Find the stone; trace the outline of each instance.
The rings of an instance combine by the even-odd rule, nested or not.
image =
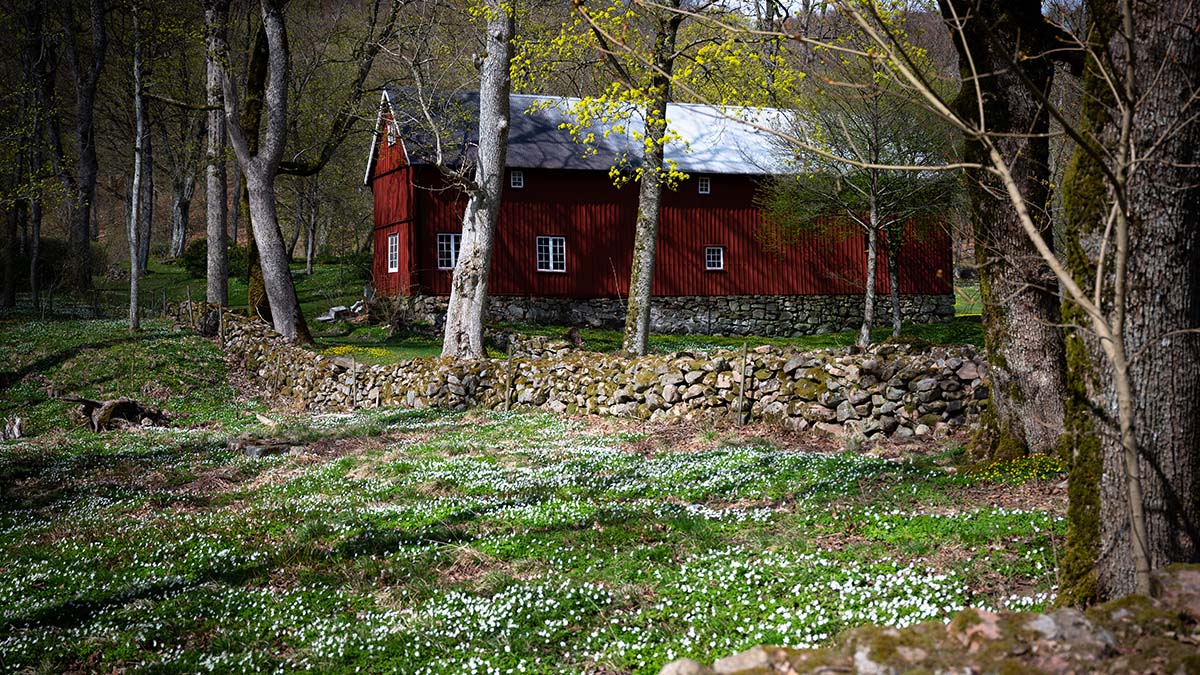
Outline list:
[[[659,675],[714,675],[714,670],[692,659],[684,658],[669,663],[659,671]]]
[[[913,432],[914,432],[916,436],[926,436],[931,433],[931,429],[928,425],[921,423],[916,426]]]
[[[713,664],[712,671],[717,675],[772,675],[773,671],[771,654],[763,646],[757,646],[741,653],[718,660]]]
[[[938,383],[938,379],[931,377],[927,377],[917,381],[914,386],[915,390],[919,392],[926,392],[936,390]]]
[[[784,374],[790,375],[803,366],[805,359],[801,355],[797,354],[788,359],[786,363],[783,366],[782,370]]]
[[[901,400],[907,392],[904,389],[896,387],[888,387],[886,390],[884,395],[887,400],[895,402]]]
[[[684,379],[687,384],[692,385],[701,380],[706,374],[704,370],[700,369],[701,370],[691,370],[684,374]]]
[[[1152,596],[1160,600],[1164,605],[1178,610],[1190,617],[1193,622],[1200,623],[1200,566],[1192,565],[1174,565],[1151,573],[1151,586]]]
[[[970,382],[980,377],[979,369],[974,362],[967,361],[955,371],[956,376],[963,381]]]
[[[849,420],[857,419],[858,415],[849,401],[843,401],[837,406],[836,413],[836,418],[839,423],[843,423]]]

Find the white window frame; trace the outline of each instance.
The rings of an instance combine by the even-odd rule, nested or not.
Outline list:
[[[567,271],[566,264],[566,236],[546,235],[537,237],[535,250],[536,266],[537,271],[542,272],[564,273]]]
[[[398,233],[393,233],[388,235],[387,242],[387,269],[388,273],[395,273],[399,271],[398,257],[399,249],[399,237]]]
[[[514,189],[521,189],[525,187],[524,175],[523,170],[515,169],[510,171],[510,187]]]
[[[390,121],[386,121],[387,133],[387,145],[390,147],[396,144],[397,139],[396,126]]]
[[[456,267],[461,249],[461,241],[462,237],[461,233],[455,233],[439,232],[437,235],[437,266],[439,270],[452,270]],[[449,251],[450,263],[447,267],[443,261],[443,252]]]
[[[698,178],[698,194],[707,195],[711,194],[711,179],[707,176],[702,176]]]
[[[725,246],[707,246],[705,249],[705,271],[721,271],[725,269],[724,263],[725,261]],[[715,251],[715,260],[713,254]]]

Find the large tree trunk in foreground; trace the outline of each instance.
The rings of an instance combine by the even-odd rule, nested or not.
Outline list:
[[[990,174],[980,171],[970,175],[976,254],[979,270],[985,344],[991,378],[990,403],[975,441],[975,454],[991,458],[1011,458],[1031,452],[1051,452],[1063,428],[1064,352],[1056,281],[1021,228],[1019,217]],[[1050,241],[1050,219],[1042,207],[1047,203],[1049,178],[1048,112],[1023,81],[1022,74],[1042,93],[1049,91],[1054,65],[1041,54],[1045,46],[1033,38],[1044,21],[1038,0],[991,3],[978,0],[940,0],[943,16],[950,22],[955,13],[962,22],[961,29],[950,28],[958,52],[964,82],[957,104],[960,115],[978,124],[979,104],[970,64],[979,72],[986,126],[1010,169],[1046,238]],[[967,141],[965,160],[987,164],[987,157],[979,142]],[[1019,73],[1007,61],[1014,54],[1030,55],[1019,62]]]
[[[623,351],[635,355],[643,355],[647,352],[650,326],[654,270],[660,218],[664,173],[664,139],[666,132],[666,114],[671,95],[671,77],[677,35],[683,16],[681,12],[666,11],[665,16],[659,16],[653,56],[655,70],[650,79],[650,102],[645,111],[646,121],[641,180],[639,186],[638,211],[635,226],[633,255],[623,342]],[[681,0],[672,0],[664,4],[676,10],[680,8]]]
[[[1120,136],[1121,125],[1112,91],[1123,92],[1120,103],[1136,102],[1130,125],[1134,163],[1127,182],[1130,245],[1125,281],[1125,318],[1121,335],[1130,364],[1132,422],[1149,567],[1154,570],[1175,562],[1200,562],[1200,333],[1200,188],[1195,167],[1200,163],[1200,126],[1195,119],[1200,78],[1200,47],[1195,32],[1200,23],[1200,10],[1195,3],[1179,0],[1139,4],[1130,32],[1115,1],[1090,2],[1093,50],[1111,58],[1111,66],[1092,61],[1085,72],[1083,131],[1108,151]],[[1125,595],[1137,587],[1137,569],[1124,447],[1117,422],[1119,396],[1113,363],[1098,340],[1083,332],[1069,340],[1069,364],[1076,404],[1069,406],[1069,446],[1072,452],[1068,537],[1062,572],[1064,600],[1077,605]],[[1073,275],[1088,289],[1093,286],[1110,206],[1116,195],[1096,157],[1080,149],[1068,171],[1064,196]],[[1115,250],[1110,239],[1104,274],[1105,307],[1115,307],[1118,273],[1112,262]],[[1134,62],[1130,65],[1125,35],[1131,35]],[[1067,308],[1068,319],[1080,312]]]
[[[206,227],[207,249],[206,298],[208,303],[223,306],[228,305],[228,264],[227,260],[228,238],[226,227],[227,195],[225,160],[224,154],[226,130],[223,111],[217,109],[209,110],[207,122],[206,175]],[[228,20],[229,0],[209,0],[206,5],[206,103],[211,108],[223,107],[219,64],[220,46],[224,43]]]
[[[480,74],[479,149],[474,181],[464,216],[460,255],[454,271],[445,325],[442,355],[463,358],[483,358],[486,354],[483,338],[483,320],[487,307],[487,292],[495,230],[502,196],[510,118],[511,81],[509,71],[513,50],[514,18],[512,8],[499,0],[488,0],[486,4],[488,16],[486,40],[486,55]]]

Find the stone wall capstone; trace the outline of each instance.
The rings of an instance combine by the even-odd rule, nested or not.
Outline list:
[[[631,357],[558,349],[550,356],[464,361],[441,358],[412,359],[385,365],[364,365],[344,356],[326,356],[283,340],[264,322],[225,312],[223,348],[278,395],[309,409],[349,409],[391,406],[452,409],[534,407],[558,413],[609,415],[653,420],[735,417],[773,422],[798,430],[814,428],[833,433],[860,434],[868,438],[921,436],[972,422],[987,404],[987,369],[982,357],[970,347],[937,347],[924,351],[904,345],[882,344],[858,355],[832,350],[802,352],[762,346],[747,352],[683,353]],[[196,305],[190,325],[215,310]]]
[[[666,296],[653,298],[651,308],[651,331],[673,334],[711,334],[785,337],[836,332],[858,328],[861,324],[863,298],[859,295],[750,295],[746,296]],[[494,296],[489,298],[489,319],[502,322],[551,324],[620,329],[625,323],[625,301],[617,298],[572,299],[568,298]],[[954,295],[901,295],[900,300],[903,319],[915,323],[929,323],[950,320],[954,315]],[[439,323],[445,315],[447,298],[441,296],[417,295],[410,298],[409,320]],[[887,318],[891,311],[891,298],[885,295],[876,302],[877,316]]]

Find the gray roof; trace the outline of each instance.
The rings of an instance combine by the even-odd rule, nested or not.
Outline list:
[[[741,174],[760,175],[784,172],[788,153],[773,135],[761,128],[787,128],[787,111],[765,108],[752,108],[670,103],[667,110],[668,129],[681,138],[668,142],[665,159],[675,161],[681,171],[696,174]],[[594,134],[595,141],[587,144],[576,142],[561,124],[575,121],[570,110],[580,99],[514,93],[511,97],[511,125],[506,166],[513,168],[546,168],[580,170],[606,170],[615,165],[638,166],[641,156],[641,144],[634,137],[645,128],[640,112],[632,107],[605,123],[598,123],[582,132]],[[438,125],[446,164],[460,164],[464,152],[470,154],[478,139],[478,93],[460,93],[440,99],[430,112]],[[411,91],[390,87],[385,94],[399,125],[399,132],[413,164],[426,164],[434,161],[434,136],[422,110],[412,102]]]

